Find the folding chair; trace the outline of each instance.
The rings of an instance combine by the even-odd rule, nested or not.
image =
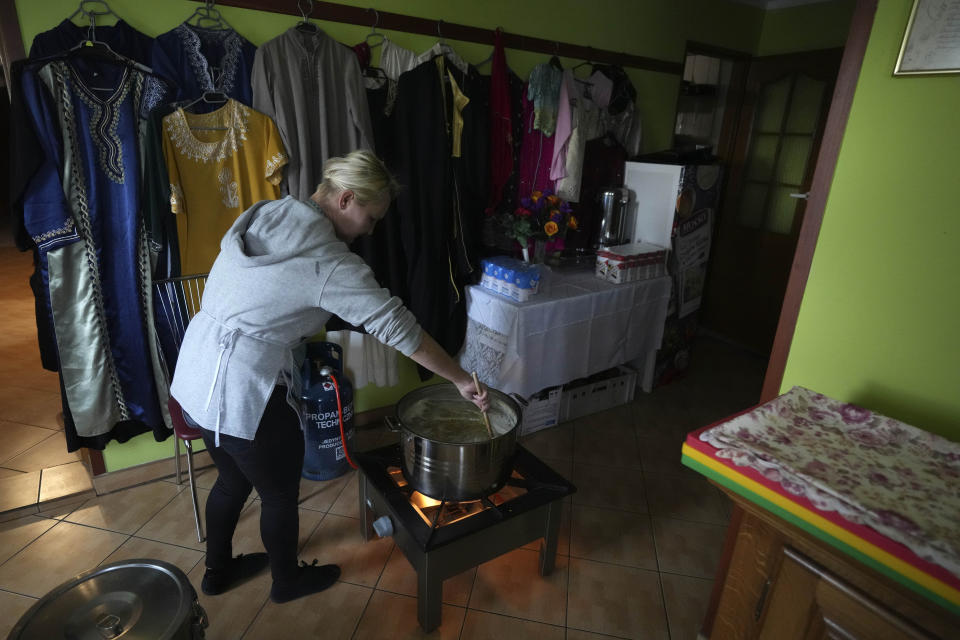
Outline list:
[[[199,274],[154,281],[154,314],[158,346],[169,389],[187,324],[199,310],[207,274]],[[175,448],[176,480],[178,485],[182,483],[182,475],[180,457],[180,443],[182,439],[187,455],[187,471],[194,511],[198,541],[205,541],[200,514],[194,473],[192,441],[202,438],[202,431],[189,425],[184,418],[182,409],[177,401],[171,396],[167,402],[175,434]]]

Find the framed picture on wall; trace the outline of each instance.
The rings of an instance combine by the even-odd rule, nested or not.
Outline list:
[[[960,74],[960,0],[914,0],[894,70],[894,76],[949,74]]]

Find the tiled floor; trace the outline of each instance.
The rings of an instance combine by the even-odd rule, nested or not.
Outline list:
[[[763,363],[714,341],[704,340],[698,343],[689,376],[629,404],[532,435],[522,442],[580,487],[564,511],[556,569],[547,579],[537,575],[537,544],[516,550],[444,582],[442,626],[429,637],[469,640],[492,639],[589,640],[609,637],[694,640],[708,597],[730,507],[718,491],[679,463],[683,434],[750,405],[759,395]],[[409,564],[389,539],[362,543],[359,532],[356,474],[329,482],[301,482],[300,535],[301,558],[341,564],[342,579],[328,591],[280,606],[268,601],[270,578],[266,573],[223,596],[199,597],[211,620],[207,638],[248,639],[297,638],[389,639],[422,637],[416,619],[416,577]],[[198,590],[203,571],[203,546],[196,542],[188,492],[169,481],[160,481],[0,524],[0,637],[33,602],[55,585],[98,564],[137,557],[160,558],[181,567]],[[235,552],[261,551],[258,529],[259,501],[252,499],[242,514],[235,541]],[[384,443],[390,435],[375,429],[360,433],[366,446]],[[199,474],[200,500],[204,500],[216,472],[210,468]]]
[[[3,309],[2,330],[0,334],[0,520],[29,512],[63,508],[63,503],[89,498],[93,491],[90,476],[78,452],[68,453],[64,439],[58,378],[56,374],[41,368],[37,339],[33,297],[27,281],[32,270],[31,254],[18,252],[13,246],[0,246],[0,305]],[[0,226],[0,233],[9,238],[9,229]]]

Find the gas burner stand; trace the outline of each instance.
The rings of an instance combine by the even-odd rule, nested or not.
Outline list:
[[[563,498],[575,492],[575,487],[519,444],[516,449],[512,477],[507,485],[525,491],[497,505],[496,495],[482,499],[483,510],[444,526],[436,525],[436,515],[430,523],[411,502],[412,487],[398,485],[387,469],[401,466],[399,443],[364,453],[355,454],[359,470],[359,498],[361,532],[366,542],[376,536],[372,527],[375,520],[387,515],[392,525],[393,539],[417,573],[418,591],[418,621],[424,632],[430,632],[441,624],[442,581],[542,537],[539,570],[541,576],[549,575],[554,568]]]

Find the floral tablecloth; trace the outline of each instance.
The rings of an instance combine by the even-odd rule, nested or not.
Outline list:
[[[851,404],[846,404],[800,387],[796,387],[770,402],[700,434],[700,439],[717,449],[716,456],[753,469],[791,493],[805,497],[820,510],[835,511],[852,522],[865,525],[911,549],[914,553],[960,577],[960,444]]]

